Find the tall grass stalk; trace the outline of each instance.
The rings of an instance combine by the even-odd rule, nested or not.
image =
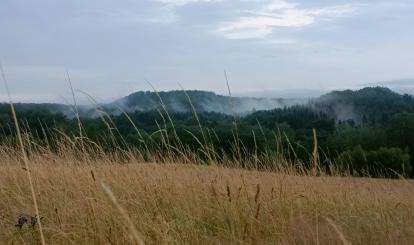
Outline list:
[[[25,171],[26,171],[31,193],[34,206],[36,215],[37,222],[39,227],[39,231],[42,245],[46,244],[45,242],[39,209],[35,191],[32,178],[31,170],[28,157],[24,145],[23,140],[18,121],[15,109],[14,108],[8,83],[2,64],[0,62],[0,71],[3,82],[5,86],[11,109],[12,115],[16,129],[17,135],[25,167]]]
[[[101,180],[101,185],[103,189],[111,201],[118,210],[122,216],[122,217],[127,223],[127,225],[130,231],[132,236],[136,242],[140,245],[145,245],[145,244],[142,239],[141,236],[130,218],[127,213],[122,207],[119,203],[117,199],[112,191],[108,185],[107,185],[102,181]]]

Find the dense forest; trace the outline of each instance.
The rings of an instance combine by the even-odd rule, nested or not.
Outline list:
[[[111,150],[114,141],[118,142],[117,147],[133,147],[137,149],[156,147],[158,151],[162,148],[161,143],[167,141],[171,145],[182,145],[197,152],[207,144],[220,156],[240,157],[251,154],[260,155],[277,151],[306,165],[310,163],[310,158],[315,142],[313,131],[315,129],[317,137],[320,165],[328,169],[335,164],[348,168],[352,174],[376,176],[386,173],[391,176],[414,176],[414,98],[409,95],[400,95],[386,88],[377,87],[358,90],[335,91],[314,99],[294,105],[293,101],[272,100],[277,106],[271,110],[259,110],[254,108],[270,107],[269,100],[233,98],[200,91],[180,91],[157,93],[139,92],[119,101],[115,110],[115,103],[97,106],[92,116],[87,116],[85,109],[75,117],[77,110],[68,106],[49,104],[15,104],[17,115],[25,132],[29,132],[39,145],[51,140],[53,132],[61,132],[74,136],[82,134],[95,142],[113,142],[107,144],[107,150]],[[15,130],[9,104],[0,104],[0,129],[3,143],[14,138]],[[231,113],[232,108],[238,108],[249,103],[255,105],[249,114],[236,109]],[[260,107],[260,102],[268,104]],[[206,109],[215,107],[214,111]]]

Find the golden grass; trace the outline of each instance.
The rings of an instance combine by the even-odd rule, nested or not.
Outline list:
[[[135,160],[122,164],[116,162],[91,160],[83,165],[75,164],[66,158],[40,154],[31,157],[31,172],[41,215],[46,244],[138,244],[130,229],[135,229],[145,244],[356,244],[414,244],[414,201],[413,182],[408,180],[394,180],[342,177],[315,177],[290,174],[242,170],[243,169],[177,164],[157,164],[141,163]],[[17,159],[4,157],[1,165],[0,192],[0,244],[35,244],[41,241],[36,227],[25,226],[20,230],[15,227],[17,214],[21,212],[31,214],[35,213],[25,170]],[[114,196],[109,198],[101,184],[102,180]],[[133,224],[128,224],[117,206],[122,208]],[[116,198],[116,206],[111,198]]]

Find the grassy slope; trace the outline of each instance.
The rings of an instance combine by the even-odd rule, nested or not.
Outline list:
[[[241,170],[212,166],[143,164],[136,162],[125,164],[89,162],[83,166],[72,166],[70,160],[40,155],[31,157],[32,172],[47,244],[131,244],[132,239],[125,221],[103,190],[100,182],[104,181],[112,190],[121,206],[127,211],[145,244],[273,244],[342,244],[348,242],[355,244],[414,244],[414,207],[413,182],[405,180],[386,180],[362,178],[312,177],[289,174]],[[25,171],[19,166],[18,160],[3,158],[4,162],[1,166],[0,191],[0,243],[11,244],[33,244],[39,241],[39,232],[27,226],[20,231],[14,226],[19,212],[34,213]]]

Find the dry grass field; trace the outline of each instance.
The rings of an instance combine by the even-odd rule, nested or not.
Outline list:
[[[135,159],[122,164],[112,160],[77,160],[73,157],[60,157],[50,154],[39,154],[30,156],[31,175],[40,213],[43,233],[47,244],[241,244],[414,244],[414,184],[408,180],[394,180],[325,176],[313,177],[280,171],[270,172],[186,164],[161,164],[141,163]],[[24,224],[21,229],[15,226],[20,213],[34,215],[35,211],[27,178],[27,170],[18,156],[3,153],[0,169],[0,242],[4,244],[37,244],[41,242],[38,224]]]

